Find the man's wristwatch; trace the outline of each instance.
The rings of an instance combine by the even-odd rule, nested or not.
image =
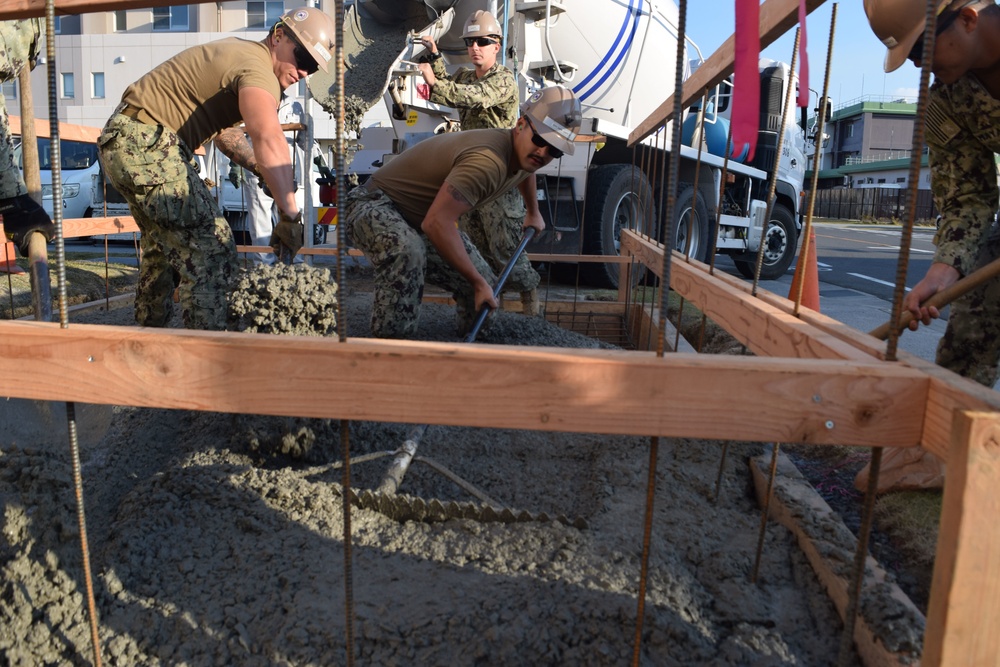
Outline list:
[[[439,52],[433,52],[428,55],[428,62],[432,63],[442,58],[443,57],[441,53]]]

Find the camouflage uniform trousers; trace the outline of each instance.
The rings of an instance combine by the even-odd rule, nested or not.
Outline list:
[[[497,199],[462,216],[459,221],[460,229],[465,232],[481,253],[495,273],[501,273],[519,245],[523,232],[523,225],[526,214],[525,206],[519,190],[515,188],[505,193]],[[526,292],[534,289],[540,284],[540,275],[531,265],[526,253],[522,253],[517,259],[505,285],[506,288],[520,292]]]
[[[168,324],[173,311],[172,290],[177,286],[185,328],[224,331],[227,317],[227,297],[237,265],[236,249],[231,230],[215,200],[199,175],[191,152],[173,131],[158,125],[145,124],[116,113],[110,118],[98,140],[101,162],[110,181],[125,198],[141,232],[142,256],[135,308],[135,319],[140,325],[162,327]]]
[[[460,334],[471,325],[475,318],[473,287],[462,275],[442,258],[427,237],[408,224],[390,198],[379,190],[368,191],[359,186],[346,197],[341,214],[345,232],[355,246],[361,249],[374,266],[376,286],[371,321],[372,336],[383,338],[407,338],[416,334],[419,321],[419,310],[425,282],[441,287],[451,292],[457,303]],[[494,273],[467,236],[462,232],[461,237],[474,266],[489,283],[495,284]]]
[[[1000,280],[992,279],[952,303],[947,328],[937,347],[936,364],[986,386],[992,388],[997,380],[1000,357]],[[995,226],[988,232],[989,237],[981,248],[975,268],[980,268],[1000,257],[1000,231]]]
[[[39,33],[39,23],[37,19],[12,21],[0,21],[0,81],[5,82],[15,80],[23,67],[32,65],[35,58]],[[14,148],[9,125],[8,114],[4,98],[0,95],[0,199],[6,199],[28,194],[20,171],[14,159]]]

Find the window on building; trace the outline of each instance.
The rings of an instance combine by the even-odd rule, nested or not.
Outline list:
[[[190,29],[190,11],[188,6],[173,6],[169,7],[153,7],[153,31],[186,31]]]
[[[854,133],[854,125],[849,123],[846,127],[846,135],[848,138],[853,137]]]
[[[896,183],[906,183],[906,177],[897,177],[896,179]]]
[[[878,184],[882,184],[886,183],[886,179],[884,178],[879,178],[877,181]]]
[[[62,91],[62,98],[75,98],[74,73],[61,73]]]
[[[81,21],[80,16],[74,16],[69,15],[65,16],[55,16],[54,29],[54,33],[58,35],[77,35],[81,34]],[[42,26],[44,31],[44,20]]]
[[[284,12],[284,1],[247,1],[247,27],[251,29],[262,29],[267,30],[276,23]]]
[[[103,72],[92,72],[92,94],[93,98],[99,98],[103,99],[105,96],[105,77]]]
[[[2,94],[5,100],[11,101],[17,99],[17,81],[15,80],[7,81],[2,83]]]
[[[114,16],[114,31],[119,32],[126,31],[127,27],[126,10],[117,10],[113,12]]]

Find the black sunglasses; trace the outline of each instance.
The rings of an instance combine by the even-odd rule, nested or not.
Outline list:
[[[480,47],[484,47],[495,44],[499,44],[497,40],[487,37],[469,37],[464,38],[465,46],[469,47],[476,45]]]
[[[547,149],[549,155],[554,159],[559,159],[563,157],[564,153],[562,150],[556,148],[542,138],[535,130],[530,120],[526,116],[525,119],[532,133],[532,143],[537,147]]]
[[[318,63],[298,41],[293,39],[295,46],[293,51],[293,55],[297,69],[304,71],[311,75],[320,69]]]
[[[953,24],[960,14],[961,9],[968,5],[974,4],[974,0],[954,10],[944,13],[938,17],[935,33],[935,37],[938,37]],[[906,58],[916,63],[922,60],[924,55],[924,39],[922,36],[914,45]]]

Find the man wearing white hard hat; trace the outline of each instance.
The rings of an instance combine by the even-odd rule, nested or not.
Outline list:
[[[430,88],[430,101],[457,108],[462,130],[513,127],[518,118],[518,87],[513,72],[496,60],[501,52],[502,30],[493,14],[478,9],[467,18],[462,35],[472,67],[459,67],[453,74],[448,74],[434,39],[428,35],[420,39],[429,52],[419,69]],[[501,271],[518,246],[523,228],[531,226],[524,198],[515,188],[489,204],[474,209],[460,219],[459,224],[495,271]],[[520,254],[506,282],[506,286],[521,293],[522,313],[530,316],[537,315],[539,307],[537,288],[541,278],[525,254]],[[527,197],[535,199],[537,193],[529,192]],[[532,207],[532,213],[540,215],[536,207]]]
[[[349,237],[374,265],[376,285],[372,316],[372,336],[391,338],[411,338],[417,330],[421,297],[425,281],[450,291],[456,300],[458,335],[466,335],[483,305],[498,308],[493,294],[494,272],[466,235],[458,229],[458,218],[475,207],[490,203],[516,186],[525,194],[525,180],[564,153],[572,154],[582,118],[579,101],[571,91],[559,85],[537,91],[522,107],[522,115],[513,129],[483,129],[436,135],[417,144],[384,165],[366,183],[349,192],[341,208],[341,220]],[[539,215],[533,225],[540,232],[545,226]]]

